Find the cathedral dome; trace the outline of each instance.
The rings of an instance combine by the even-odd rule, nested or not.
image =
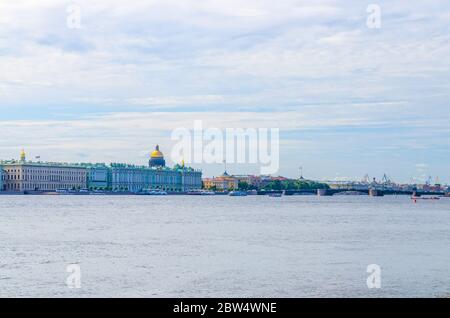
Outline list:
[[[151,158],[162,158],[164,157],[162,152],[159,149],[159,145],[157,145],[155,150],[152,152],[151,153]]]
[[[163,167],[165,166],[165,162],[163,153],[159,150],[159,146],[158,144],[153,152],[151,152],[149,164],[150,167]]]

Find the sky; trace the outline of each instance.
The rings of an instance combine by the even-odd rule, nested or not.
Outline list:
[[[385,172],[392,180],[400,182],[424,182],[430,175],[443,183],[450,183],[450,4],[447,0],[411,1],[391,1],[203,0],[130,0],[126,1],[0,0],[0,159],[18,158],[20,149],[24,148],[29,158],[40,156],[42,160],[73,162],[124,162],[145,164],[149,153],[158,143],[168,158],[174,143],[170,133],[180,127],[193,127],[194,120],[202,120],[205,127],[280,128],[280,167],[277,175],[298,177],[300,165],[306,178],[324,180],[360,180],[367,174],[380,180]],[[368,6],[373,3],[381,9],[381,28],[368,28]],[[258,173],[260,166],[253,164],[236,164],[226,167],[233,174]],[[222,164],[192,164],[207,176],[220,175],[224,169]]]

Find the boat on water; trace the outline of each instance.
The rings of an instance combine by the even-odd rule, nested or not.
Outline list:
[[[137,193],[140,195],[167,195],[169,194],[165,191],[161,190],[144,190],[144,191]]]
[[[91,192],[88,193],[91,195],[106,195],[106,193],[102,191],[95,190]]]
[[[57,189],[55,190],[56,194],[61,195],[74,195],[78,193],[74,190],[70,190],[61,188],[62,189]]]
[[[217,194],[213,191],[190,191],[185,194],[189,195],[215,195]]]
[[[201,191],[201,195],[214,195],[217,194],[213,191]]]
[[[440,200],[440,197],[426,197],[412,196],[411,198],[415,203],[418,200]]]
[[[282,193],[271,193],[267,195],[270,197],[278,197],[276,198],[281,197],[282,197]]]
[[[247,192],[241,191],[232,191],[227,195],[232,196],[238,196],[242,197],[243,196],[247,196]]]

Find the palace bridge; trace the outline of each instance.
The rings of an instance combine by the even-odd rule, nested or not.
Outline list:
[[[311,195],[328,196],[332,196],[338,194],[357,194],[368,195],[376,197],[387,195],[399,195],[418,196],[416,197],[427,195],[439,196],[443,196],[448,195],[447,193],[438,191],[412,190],[390,189],[383,189],[369,188],[365,189],[357,188],[341,188],[339,189],[315,189],[293,190],[266,191],[258,191],[258,195],[264,195],[272,193],[282,193],[285,195]]]

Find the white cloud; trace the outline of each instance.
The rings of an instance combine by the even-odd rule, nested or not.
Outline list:
[[[192,96],[162,96],[150,97],[132,98],[127,100],[128,103],[133,105],[152,106],[179,106],[196,104],[221,103],[225,102],[225,97],[220,95],[196,95]]]
[[[396,136],[388,140],[377,140],[367,133],[345,135],[347,148],[354,153],[365,147],[361,140],[370,139],[372,150],[418,149],[408,155],[420,158],[432,144],[435,158],[446,150],[449,133],[447,126],[450,73],[450,36],[448,32],[449,3],[444,0],[434,0],[421,3],[398,1],[381,2],[383,24],[379,31],[366,28],[366,4],[356,1],[322,0],[318,1],[220,0],[189,0],[75,1],[81,8],[82,30],[67,29],[66,23],[68,2],[56,0],[0,1],[0,113],[0,126],[7,134],[0,147],[6,153],[12,155],[14,141],[46,149],[66,149],[75,155],[78,148],[94,152],[102,148],[106,158],[118,158],[123,155],[114,148],[127,149],[127,154],[142,151],[150,138],[161,139],[168,130],[187,124],[197,116],[219,126],[279,126],[288,131],[320,129],[331,135],[337,130],[352,127],[375,129],[381,134]],[[326,138],[317,137],[317,142],[307,141],[310,153],[332,147]],[[90,113],[117,113],[87,119]],[[62,120],[69,112],[75,119],[71,121]],[[145,113],[157,109],[159,113]]]
[[[443,1],[440,11],[432,10],[433,6],[391,4],[382,6],[385,23],[380,31],[371,31],[365,27],[366,10],[359,5],[333,1],[319,1],[314,6],[305,1],[223,1],[135,1],[130,5],[119,1],[95,2],[82,0],[78,3],[82,9],[83,30],[69,30],[65,25],[66,3],[58,1],[22,1],[2,3],[1,20],[4,24],[0,33],[7,40],[0,43],[1,87],[0,96],[9,103],[32,103],[37,90],[32,83],[50,83],[57,87],[62,102],[80,97],[100,101],[111,98],[120,98],[135,105],[149,96],[180,96],[180,106],[186,105],[185,100],[197,96],[223,96],[240,94],[252,98],[255,107],[267,100],[268,94],[283,103],[284,97],[320,100],[326,91],[331,100],[347,96],[362,95],[371,98],[382,93],[391,100],[390,86],[400,91],[408,88],[399,77],[418,78],[428,77],[438,74],[448,77],[450,49],[448,34],[441,27],[445,12],[450,11]],[[52,89],[39,91],[42,101],[53,98]],[[418,8],[422,17],[432,18],[434,23],[417,21],[417,11],[413,8]],[[21,88],[3,84],[11,80],[22,81]],[[419,28],[411,33],[411,26]],[[435,83],[429,82],[428,87],[434,87]]]

